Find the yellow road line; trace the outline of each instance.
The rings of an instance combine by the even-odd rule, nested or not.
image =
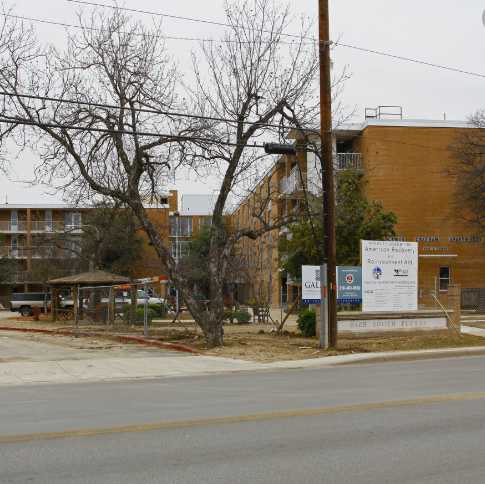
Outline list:
[[[246,415],[208,418],[185,420],[165,421],[149,424],[133,425],[105,428],[84,429],[55,432],[44,432],[25,434],[0,436],[0,444],[8,444],[47,440],[81,437],[92,437],[112,434],[127,433],[139,433],[157,430],[185,428],[232,424],[263,421],[289,418],[314,416],[375,410],[451,402],[480,400],[485,399],[485,392],[470,392],[460,394],[440,395],[407,400],[399,400],[365,404],[345,405],[307,409],[261,413]]]

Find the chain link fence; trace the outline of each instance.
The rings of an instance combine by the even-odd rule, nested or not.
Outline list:
[[[462,296],[461,301],[462,309],[466,311],[472,311],[479,312],[485,314],[485,288],[463,288],[462,291]]]
[[[157,296],[146,283],[131,284],[110,286],[74,287],[71,293],[67,290],[60,294],[54,308],[54,320],[74,321],[74,325],[112,326],[116,324],[143,325],[147,329],[152,320],[166,318],[169,309],[165,299]]]

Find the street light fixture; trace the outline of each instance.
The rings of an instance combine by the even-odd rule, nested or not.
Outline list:
[[[291,144],[269,143],[264,143],[264,147],[266,154],[292,155],[296,156],[297,152],[295,146]]]

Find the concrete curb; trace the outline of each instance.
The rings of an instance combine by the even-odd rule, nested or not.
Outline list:
[[[302,360],[286,361],[274,362],[265,364],[267,369],[280,369],[327,368],[357,364],[367,364],[391,362],[407,362],[446,358],[461,357],[469,357],[485,355],[485,347],[478,347],[446,348],[439,349],[399,351],[391,352],[359,353],[333,356]]]
[[[362,353],[347,354],[299,360],[288,360],[265,363],[250,362],[246,360],[233,360],[248,363],[252,363],[257,366],[251,369],[234,369],[233,371],[243,371],[289,369],[318,368],[332,367],[353,364],[360,364],[399,361],[408,361],[440,358],[485,355],[485,346],[476,346],[472,347],[443,348],[420,350]],[[0,331],[8,331],[45,334],[64,336],[70,336],[93,337],[126,343],[132,343],[198,355],[201,355],[191,347],[178,343],[165,343],[140,336],[120,335],[111,335],[103,333],[71,330],[56,330],[41,328],[28,328],[0,326]],[[226,358],[205,356],[203,358],[214,358],[221,362]]]
[[[176,343],[164,343],[159,341],[138,336],[120,335],[111,335],[95,332],[88,332],[69,330],[54,330],[39,328],[25,328],[0,326],[0,331],[9,331],[29,333],[34,333],[55,335],[64,336],[71,336],[92,337],[108,339],[124,343],[134,343],[146,346],[156,347],[161,349],[165,349],[194,354],[199,354],[196,350],[182,344]]]

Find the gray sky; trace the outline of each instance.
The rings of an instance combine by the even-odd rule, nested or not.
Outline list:
[[[482,13],[485,8],[485,0],[350,0],[331,0],[332,38],[346,43],[437,63],[485,74],[485,27],[482,23]],[[442,119],[445,112],[448,119],[464,119],[478,108],[485,108],[485,79],[394,60],[340,47],[333,52],[334,69],[338,70],[348,64],[353,77],[347,83],[343,100],[348,107],[356,109],[356,119],[363,119],[364,108],[387,104],[403,106],[405,116],[415,118]],[[171,14],[224,21],[223,0],[178,0],[174,2],[155,0],[121,0],[119,5]],[[13,181],[27,178],[37,157],[33,154],[22,154],[20,159],[12,161],[12,172],[9,180],[4,177],[0,180],[0,203],[8,196],[10,202],[54,201],[59,198],[47,195],[44,188],[32,188]],[[18,15],[75,23],[75,13],[80,7],[65,0],[15,0],[15,10]],[[165,19],[164,24],[168,35],[217,37],[219,28],[202,24]],[[196,43],[169,40],[168,47],[177,59],[182,70],[188,72],[190,65],[189,50],[198,48]],[[65,34],[63,28],[35,24],[42,40],[62,45]],[[211,182],[204,184],[183,178],[178,180],[176,188],[185,193],[210,193],[213,188]],[[317,18],[317,0],[290,0],[294,13]],[[150,16],[138,16],[149,23]],[[109,5],[110,0],[96,0]]]

